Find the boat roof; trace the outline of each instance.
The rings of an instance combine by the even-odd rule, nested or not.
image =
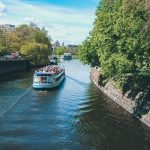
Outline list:
[[[55,73],[45,72],[35,72],[34,74],[37,76],[50,76],[54,74]]]

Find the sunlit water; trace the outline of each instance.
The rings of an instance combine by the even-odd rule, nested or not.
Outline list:
[[[17,74],[17,77],[11,77],[8,81],[0,82],[0,150],[150,150],[150,129],[134,118],[115,103],[98,90],[91,81],[89,75],[90,67],[86,65],[86,66],[77,60],[75,60],[62,62],[66,70],[66,78],[60,87],[49,91],[39,91],[32,89],[32,81],[33,71],[26,72],[21,74]]]

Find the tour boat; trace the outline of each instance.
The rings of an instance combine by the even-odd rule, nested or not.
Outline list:
[[[64,53],[63,58],[65,60],[71,60],[72,58],[72,54],[70,53]]]
[[[57,66],[51,66],[49,65],[43,68],[41,68],[35,71],[33,79],[33,88],[38,89],[49,89],[59,86],[61,84],[65,77],[65,69],[63,67]]]

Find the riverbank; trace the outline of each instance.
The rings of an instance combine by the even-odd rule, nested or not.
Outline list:
[[[1,60],[0,63],[0,75],[2,75],[9,74],[9,73],[22,71],[30,68],[30,62],[28,60],[24,59],[22,60]]]
[[[123,95],[121,91],[121,90],[116,88],[113,81],[109,81],[104,87],[100,85],[99,86],[99,82],[100,70],[97,68],[93,68],[91,72],[90,76],[95,85],[104,93],[119,105],[127,111],[133,115],[134,113],[134,109],[136,106],[135,101],[127,97],[127,94]],[[137,118],[140,120],[145,124],[150,127],[150,112],[147,114],[142,116],[142,118]]]

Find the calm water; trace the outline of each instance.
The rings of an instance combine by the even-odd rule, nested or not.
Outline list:
[[[64,62],[67,77],[60,87],[51,91],[37,91],[32,88],[32,81],[33,71],[27,72],[23,74],[18,74],[17,77],[11,77],[9,81],[1,82],[0,85],[0,150],[150,150],[150,129],[134,118],[115,103],[103,94],[94,86],[89,77],[90,68],[89,66],[85,66],[76,60]]]

